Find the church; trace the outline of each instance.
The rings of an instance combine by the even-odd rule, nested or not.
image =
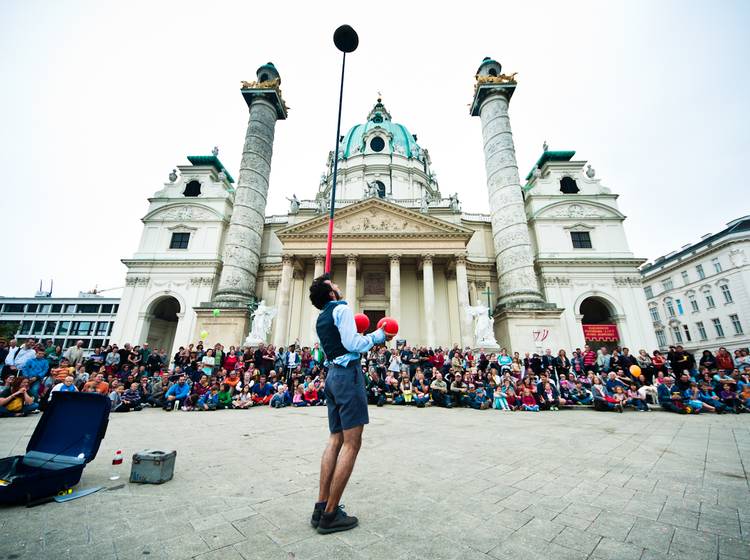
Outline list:
[[[638,268],[645,260],[630,253],[616,194],[602,184],[590,164],[574,159],[575,151],[550,151],[547,146],[522,180],[516,160],[508,110],[517,82],[514,75],[504,75],[500,63],[485,57],[476,72],[470,114],[481,122],[486,172],[487,214],[463,212],[457,195],[440,191],[429,152],[405,126],[396,122],[380,98],[363,121],[340,137],[337,154],[330,152],[317,191],[300,200],[292,195],[287,215],[265,215],[275,127],[288,113],[280,88],[281,78],[272,62],[259,67],[256,81],[242,83],[241,92],[248,106],[249,118],[237,180],[221,163],[216,148],[211,155],[187,157],[189,165],[178,166],[150,200],[136,254],[122,261],[127,269],[123,295],[111,339],[119,342],[144,343],[170,351],[201,338],[208,344],[242,345],[250,330],[254,311],[261,302],[275,315],[265,341],[280,346],[314,343],[317,312],[306,297],[313,278],[323,273],[334,157],[338,158],[332,274],[353,311],[368,314],[373,327],[382,316],[394,316],[400,323],[399,339],[411,345],[506,348],[521,352],[619,344],[650,351],[657,347]],[[479,339],[477,314],[491,314],[491,337]]]

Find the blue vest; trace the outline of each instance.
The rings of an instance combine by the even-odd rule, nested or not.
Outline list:
[[[334,322],[333,315],[333,311],[337,305],[346,305],[345,301],[331,301],[321,310],[316,323],[316,329],[319,340],[325,354],[328,360],[332,360],[349,352],[342,344],[339,331]]]

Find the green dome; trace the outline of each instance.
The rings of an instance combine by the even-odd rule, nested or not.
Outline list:
[[[358,124],[351,128],[341,141],[339,148],[341,156],[345,159],[365,152],[365,138],[372,140],[371,130],[382,130],[385,143],[382,153],[399,153],[408,158],[422,159],[422,150],[414,137],[405,126],[393,122],[389,113],[379,98],[378,101],[369,114],[367,122],[363,124]]]

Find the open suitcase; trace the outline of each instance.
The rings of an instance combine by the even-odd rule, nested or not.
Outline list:
[[[56,392],[39,421],[28,444],[26,455],[0,458],[0,503],[22,503],[54,495],[77,484],[87,463],[94,459],[107,428],[111,402],[107,396],[91,393],[67,392]]]

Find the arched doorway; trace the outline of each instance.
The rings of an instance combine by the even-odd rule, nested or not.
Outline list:
[[[153,351],[163,348],[169,353],[173,346],[179,318],[177,313],[180,313],[180,304],[176,298],[169,296],[165,296],[153,302],[150,307],[148,314],[149,319],[149,323],[146,340]]]
[[[582,325],[586,343],[593,348],[598,348],[605,346],[611,350],[619,344],[619,332],[614,318],[615,314],[614,310],[611,304],[603,298],[592,296],[586,298],[581,302],[579,311],[582,317]]]

